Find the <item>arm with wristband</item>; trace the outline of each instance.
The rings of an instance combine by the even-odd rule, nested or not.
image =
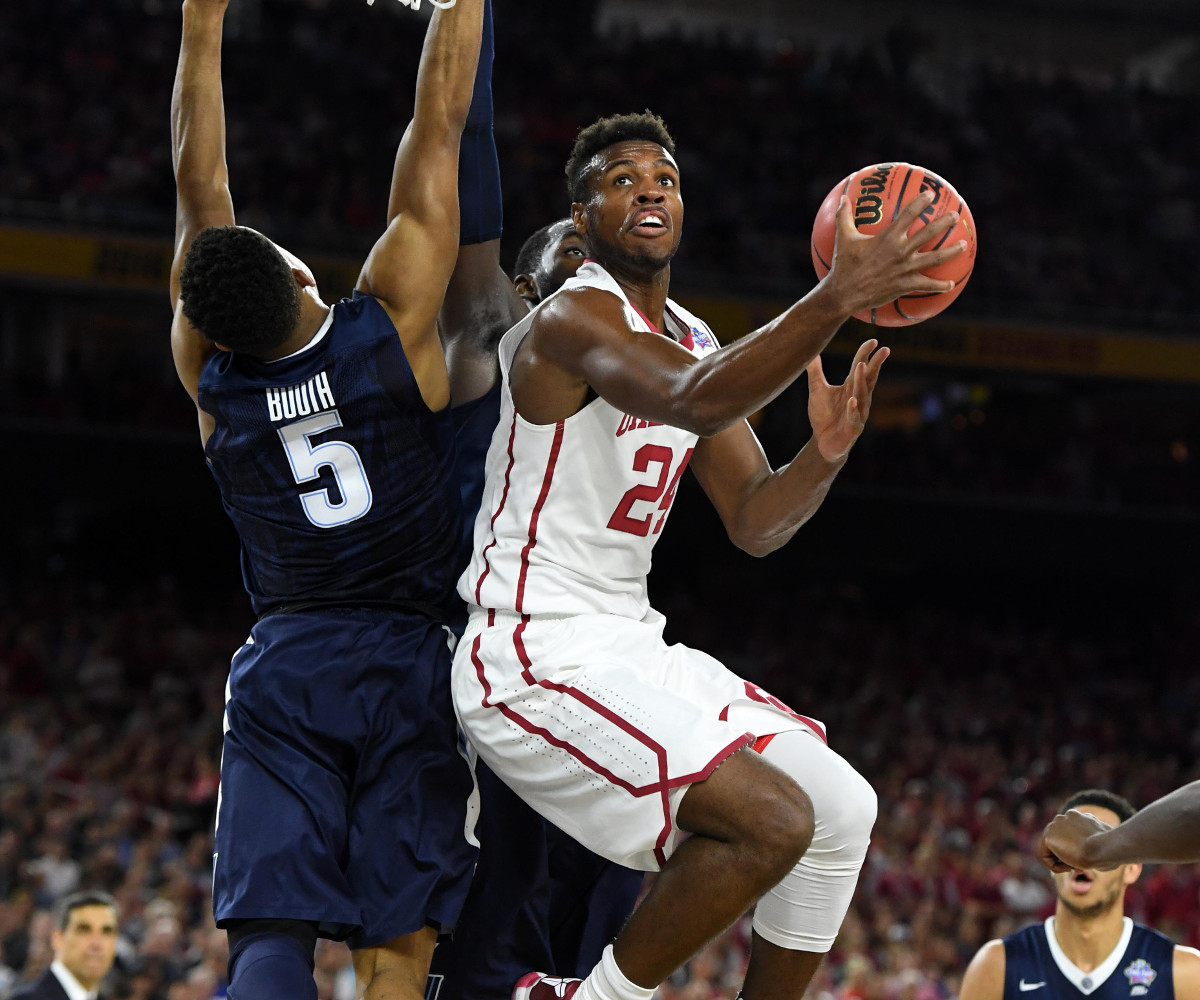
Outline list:
[[[500,336],[526,314],[527,308],[500,265],[500,239],[503,227],[502,197],[499,166],[493,130],[492,64],[495,58],[491,0],[485,3],[481,48],[470,109],[460,144],[458,183],[460,214],[460,250],[438,320],[450,374],[452,403],[458,406],[486,394],[498,377],[496,346]]]

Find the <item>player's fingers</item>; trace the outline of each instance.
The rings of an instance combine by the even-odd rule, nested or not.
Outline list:
[[[852,370],[860,364],[868,359],[871,353],[878,345],[878,341],[874,339],[869,339],[863,342],[857,350],[852,361]]]
[[[967,241],[961,240],[937,249],[925,252],[918,252],[913,258],[919,270],[929,270],[957,257],[966,251],[968,246]]]
[[[851,204],[850,199],[842,195],[835,217],[837,225],[837,238],[842,239],[858,235],[854,221],[854,215]]]
[[[926,189],[904,205],[889,226],[889,231],[897,232],[902,235],[906,234],[911,226],[921,214],[934,200],[934,192]]]
[[[947,212],[932,221],[919,229],[913,235],[914,239],[919,237],[919,245],[926,245],[931,241],[935,241],[958,224],[960,215],[956,212]]]

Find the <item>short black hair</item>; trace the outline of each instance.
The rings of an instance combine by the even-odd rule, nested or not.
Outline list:
[[[522,274],[535,275],[540,268],[545,251],[552,241],[555,232],[565,224],[573,227],[570,218],[564,218],[555,221],[541,228],[528,237],[518,252],[512,275],[513,279]]]
[[[59,900],[55,907],[55,926],[60,931],[65,931],[70,921],[70,914],[77,909],[90,906],[103,906],[111,908],[114,912],[119,914],[119,909],[115,899],[107,893],[97,890],[87,890],[74,893]]]
[[[188,250],[180,277],[182,306],[185,317],[205,336],[228,350],[253,354],[273,349],[283,343],[293,331],[300,315],[300,292],[288,262],[273,243],[255,230],[234,226],[207,227],[197,235]]]
[[[1137,810],[1127,799],[1115,793],[1100,789],[1085,789],[1070,796],[1060,807],[1060,813],[1064,813],[1071,809],[1075,809],[1089,805],[1107,809],[1117,815],[1122,823],[1133,817]]]
[[[568,192],[572,202],[583,202],[586,196],[586,167],[595,154],[619,142],[642,140],[656,143],[661,146],[671,155],[675,155],[675,143],[662,119],[648,109],[644,112],[615,115],[601,119],[583,129],[579,133],[565,168]]]

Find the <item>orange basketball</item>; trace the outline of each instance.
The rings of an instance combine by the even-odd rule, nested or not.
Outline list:
[[[930,318],[945,309],[963,291],[972,271],[976,254],[976,230],[970,209],[955,189],[941,177],[919,166],[898,162],[868,166],[850,175],[832,189],[820,207],[814,223],[811,246],[812,259],[818,277],[822,278],[830,271],[835,241],[837,208],[842,194],[851,199],[856,229],[865,234],[877,234],[888,225],[902,206],[927,189],[934,190],[935,198],[909,230],[910,236],[946,212],[955,210],[960,216],[959,222],[938,239],[920,248],[925,252],[965,239],[968,245],[964,253],[941,265],[924,271],[926,275],[942,280],[954,280],[955,288],[943,293],[930,292],[907,295],[885,305],[856,314],[860,320],[884,326],[905,326]]]

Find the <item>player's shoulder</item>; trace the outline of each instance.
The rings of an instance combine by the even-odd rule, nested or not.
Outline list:
[[[1178,996],[1182,992],[1186,998],[1200,998],[1200,950],[1188,946],[1175,944],[1173,950],[1173,976],[1175,991]]]
[[[1005,939],[994,939],[981,946],[971,960],[964,974],[959,1000],[998,1000],[1003,996],[1006,971],[1007,956]]]

